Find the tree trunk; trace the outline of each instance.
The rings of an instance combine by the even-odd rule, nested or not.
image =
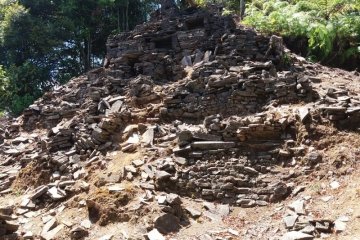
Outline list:
[[[117,29],[119,33],[120,31],[120,7],[117,7]]]
[[[91,66],[91,39],[90,32],[89,34],[84,40],[83,60],[83,64],[84,70],[85,72],[89,70],[90,70]]]
[[[240,0],[240,18],[242,21],[245,15],[245,0]]]
[[[86,43],[84,39],[84,45],[80,44],[79,48],[80,50],[79,54],[80,56],[80,65],[82,69],[80,70],[83,72],[85,72],[85,67],[86,63],[85,58],[86,60],[85,54],[86,56],[85,52],[85,49]]]
[[[126,10],[126,31],[129,31],[129,15],[128,17],[129,9],[129,0],[127,1]]]
[[[125,24],[126,26],[125,21],[125,8],[122,8],[122,31],[125,31]]]

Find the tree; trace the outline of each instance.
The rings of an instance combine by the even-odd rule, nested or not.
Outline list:
[[[240,19],[242,20],[244,18],[245,14],[245,0],[240,0]]]
[[[7,94],[2,96],[1,102],[5,102],[4,106],[11,107],[18,106],[13,109],[14,113],[19,113],[23,107],[29,105],[35,98],[40,96],[40,92],[48,89],[51,85],[51,81],[47,82],[42,79],[51,79],[49,70],[53,64],[52,55],[49,51],[56,45],[56,40],[49,38],[49,25],[44,21],[39,18],[33,18],[27,9],[16,1],[0,1],[1,16],[0,18],[1,48],[0,46],[1,56],[0,63],[4,66],[6,73],[6,84],[2,83],[2,86],[6,86],[5,90]],[[16,102],[13,102],[14,98]]]
[[[65,82],[71,78],[100,65],[105,55],[106,48],[105,44],[108,36],[114,32],[128,31],[136,25],[146,20],[148,11],[155,5],[153,0],[22,0],[0,0],[0,64],[7,75],[8,82],[5,86],[11,97],[6,98],[7,103],[1,106],[10,106],[13,113],[18,113],[44,92],[57,84]],[[4,97],[0,101],[5,101]]]

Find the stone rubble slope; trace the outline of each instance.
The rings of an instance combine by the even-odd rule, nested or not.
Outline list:
[[[5,196],[16,190],[27,191],[20,206],[0,208],[0,236],[19,237],[21,222],[13,223],[17,219],[30,218],[32,210],[71,200],[74,196],[86,193],[94,187],[106,188],[109,194],[114,194],[122,203],[106,198],[114,211],[109,214],[104,206],[89,194],[86,204],[90,216],[95,210],[103,224],[113,221],[129,221],[131,211],[135,212],[140,208],[131,206],[131,199],[124,193],[123,181],[134,182],[144,193],[141,204],[155,204],[161,215],[148,226],[147,239],[164,239],[163,234],[176,231],[185,218],[199,218],[201,212],[181,204],[181,197],[190,197],[223,204],[218,206],[259,207],[284,200],[293,193],[304,175],[314,172],[322,163],[322,154],[312,147],[310,139],[302,138],[312,125],[332,125],[341,130],[358,131],[360,127],[360,95],[345,86],[325,88],[321,91],[313,86],[323,80],[318,75],[326,71],[322,66],[311,64],[291,53],[284,47],[281,38],[263,36],[250,29],[237,25],[231,17],[219,15],[219,8],[210,10],[194,9],[182,12],[175,10],[173,15],[154,14],[151,21],[135,28],[132,32],[115,35],[108,39],[105,66],[91,71],[46,94],[23,112],[21,116],[1,129],[0,194]],[[105,171],[110,162],[114,151],[126,153],[142,152],[144,156],[92,184],[88,182],[92,175]],[[312,228],[305,224],[294,228],[299,213],[295,211],[285,218],[286,227],[295,231],[287,233],[284,239],[312,239],[320,223],[308,221]],[[57,239],[66,226],[49,217],[40,235],[44,239]],[[86,222],[67,230],[73,240],[87,237],[90,225]],[[211,218],[220,214],[211,214],[211,205],[207,214]],[[294,161],[304,163],[296,168]],[[309,231],[297,232],[304,227]],[[354,75],[354,81],[359,81],[359,77]],[[111,218],[102,216],[116,214]]]

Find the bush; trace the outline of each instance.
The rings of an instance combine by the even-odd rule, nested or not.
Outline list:
[[[36,98],[33,96],[29,94],[25,94],[24,96],[14,95],[12,97],[10,105],[10,109],[13,114],[17,115],[21,114],[23,110],[33,103]]]
[[[277,34],[285,36],[302,37],[308,40],[308,49],[307,58],[318,60],[325,63],[335,58],[345,61],[350,58],[357,57],[360,52],[360,3],[356,0],[319,0],[297,1],[269,0],[254,0],[247,8],[247,16],[244,21],[245,24],[252,26],[262,32],[270,34]]]
[[[30,63],[26,63],[21,66],[17,67],[12,65],[9,69],[6,69],[0,65],[0,111],[6,111],[14,115],[19,115],[26,108],[34,102],[37,98],[41,96],[43,90],[48,90],[50,86],[45,85],[41,85],[41,79],[47,77],[40,70]]]

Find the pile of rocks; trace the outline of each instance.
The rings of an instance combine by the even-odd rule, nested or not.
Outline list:
[[[334,121],[337,125],[353,129],[359,128],[360,100],[341,90],[330,89],[325,96],[319,96],[311,86],[315,80],[313,70],[307,68],[284,48],[281,38],[261,36],[253,30],[236,25],[231,17],[201,9],[188,12],[175,9],[172,16],[160,13],[149,22],[137,27],[134,31],[119,34],[108,39],[105,66],[91,71],[85,76],[73,79],[68,83],[49,92],[24,111],[23,115],[5,128],[0,128],[0,194],[8,194],[19,170],[18,183],[23,175],[38,176],[25,171],[29,165],[46,176],[43,182],[39,181],[21,206],[19,215],[27,214],[27,210],[44,203],[65,201],[71,196],[90,189],[86,179],[89,169],[106,168],[111,151],[133,152],[138,150],[148,157],[134,161],[106,178],[113,184],[123,180],[136,181],[145,192],[165,191],[243,207],[264,206],[271,202],[281,201],[291,193],[294,184],[287,184],[287,180],[310,172],[321,160],[320,154],[297,141],[298,124],[307,125],[313,118]],[[177,209],[180,204],[177,197],[165,194],[158,199],[166,213],[180,219],[184,216]],[[290,171],[286,168],[275,170],[274,166],[288,166],[296,164],[300,157],[308,159],[309,164]],[[310,103],[294,112],[291,107],[278,107],[285,104]],[[57,225],[49,223],[50,227],[44,232],[58,231]],[[118,185],[110,185],[108,191],[119,192]],[[12,219],[0,216],[3,225]],[[162,232],[159,227],[152,233],[156,236]],[[196,211],[186,210],[191,215],[198,215]],[[74,229],[74,235],[85,232]]]
[[[57,125],[63,119],[70,119],[78,114],[84,103],[86,90],[86,77],[79,77],[69,82],[69,84],[59,87],[50,92],[46,93],[41,99],[37,101],[27,109],[23,113],[23,123],[22,127],[27,130],[33,130],[37,128],[43,127],[48,129],[53,127]]]
[[[329,88],[326,94],[317,104],[316,108],[320,111],[322,116],[327,119],[336,124],[340,128],[344,129],[357,130],[359,129],[360,111],[360,98],[353,97],[349,94],[349,90],[348,91],[345,87],[341,88]]]
[[[188,188],[208,198],[221,199],[224,194],[233,199],[234,193],[230,188],[223,192],[210,193],[205,187],[203,195],[198,181],[215,182],[224,175],[235,172],[234,178],[247,182],[251,175],[245,168],[251,168],[257,172],[268,173],[272,164],[279,160],[289,159],[294,155],[292,150],[284,150],[283,145],[295,140],[294,116],[289,112],[280,116],[269,116],[275,113],[258,114],[251,118],[241,116],[262,111],[272,105],[312,100],[317,97],[311,86],[312,78],[307,76],[305,69],[300,62],[294,61],[291,69],[280,59],[287,54],[277,37],[266,38],[251,30],[236,26],[231,17],[225,17],[203,10],[197,10],[190,13],[179,13],[173,18],[161,17],[137,27],[134,31],[110,37],[107,44],[107,67],[93,70],[85,76],[75,79],[47,94],[27,109],[22,117],[8,135],[9,139],[18,136],[20,124],[23,129],[31,130],[37,127],[45,128],[48,132],[46,137],[38,137],[29,145],[22,145],[35,148],[35,154],[51,161],[47,165],[52,174],[58,172],[71,180],[79,176],[78,172],[95,162],[101,162],[107,151],[113,149],[120,149],[125,152],[135,151],[138,145],[152,146],[155,142],[164,146],[164,142],[172,142],[176,133],[179,137],[179,147],[173,151],[176,155],[185,157],[189,166],[179,172],[179,186],[187,185],[189,177],[197,183]],[[319,108],[332,119],[351,116],[355,125],[356,118],[356,103],[341,96],[340,102],[348,103],[347,109],[331,106]],[[13,147],[15,143],[7,141],[3,144],[4,154],[13,158],[17,156],[25,157],[25,147]],[[135,123],[143,123],[153,122],[153,127],[135,133],[128,127]],[[187,123],[192,123],[196,130],[184,131]],[[208,165],[212,165],[205,171],[196,170]],[[271,180],[269,184],[261,183],[263,189],[272,184]],[[186,124],[181,127],[174,119],[181,121]],[[167,131],[158,126],[168,124]],[[270,199],[272,190],[268,191],[266,199]],[[342,94],[335,91],[328,91],[333,95]],[[196,161],[204,158],[209,160],[201,162]],[[226,169],[228,165],[234,166]]]
[[[306,209],[306,199],[299,199],[289,205],[286,215],[283,219],[285,226],[288,231],[281,239],[283,240],[298,239],[305,239],[324,238],[328,237],[332,233],[340,233],[346,229],[346,224],[349,220],[349,218],[345,216],[340,217],[336,220],[324,219],[317,219],[312,216]]]
[[[10,188],[12,183],[15,179],[18,173],[19,169],[19,166],[18,168],[14,167],[0,167],[1,171],[0,178],[0,195],[2,195],[10,192]]]
[[[16,239],[16,234],[13,234],[18,230],[19,226],[14,220],[16,220],[16,217],[13,216],[13,209],[9,207],[0,207],[0,237],[5,239]]]
[[[292,192],[285,182],[278,179],[287,179],[287,170],[281,173],[272,173],[272,166],[277,164],[280,159],[287,162],[292,157],[305,152],[295,147],[295,143],[290,134],[286,134],[286,130],[291,123],[289,116],[285,115],[277,121],[269,115],[264,114],[253,118],[232,118],[215,121],[216,116],[207,118],[202,128],[195,125],[181,125],[177,126],[179,148],[173,150],[174,155],[166,158],[161,158],[151,162],[140,160],[135,161],[130,165],[124,168],[124,178],[131,181],[137,178],[142,182],[141,187],[145,189],[175,191],[183,195],[194,196],[209,200],[214,200],[244,207],[264,206],[271,202],[277,202],[288,196]],[[216,129],[214,122],[218,123],[220,127]]]
[[[196,120],[200,120],[210,115],[219,114],[223,115],[224,117],[228,116],[258,112],[263,106],[275,101],[278,103],[288,103],[300,101],[308,101],[314,97],[309,80],[300,74],[292,72],[277,72],[275,65],[271,62],[256,62],[239,60],[233,61],[231,56],[225,55],[216,56],[214,61],[196,66],[191,74],[191,79],[165,98],[165,105],[161,112],[163,117]]]
[[[117,149],[126,152],[134,151],[140,146],[152,148],[154,144],[163,147],[171,147],[177,135],[179,148],[172,149],[176,156],[185,157],[187,164],[160,176],[165,180],[167,175],[176,176],[172,188],[185,189],[190,193],[208,199],[229,201],[244,206],[264,205],[266,201],[276,201],[287,196],[287,190],[281,197],[277,196],[277,188],[286,189],[285,183],[261,180],[271,174],[271,166],[280,160],[284,161],[294,156],[293,151],[282,146],[294,140],[294,118],[289,112],[275,116],[273,112],[246,117],[240,115],[255,113],[270,105],[312,100],[316,96],[311,87],[311,79],[307,77],[303,66],[295,60],[292,71],[288,71],[281,58],[285,55],[284,48],[276,37],[269,38],[259,35],[252,30],[237,27],[231,17],[225,17],[203,10],[197,10],[190,13],[180,13],[173,20],[164,16],[137,27],[134,31],[110,37],[107,44],[108,51],[106,68],[93,69],[85,76],[77,78],[45,95],[26,110],[7,138],[19,137],[19,127],[29,130],[41,127],[48,131],[46,137],[36,137],[29,143],[20,142],[20,146],[14,147],[15,141],[5,141],[2,147],[5,155],[12,159],[16,157],[44,162],[51,178],[48,188],[56,195],[69,196],[63,187],[58,188],[59,181],[75,181],[85,176],[85,168],[96,162],[102,165],[108,150]],[[124,171],[124,178],[132,179],[136,174],[132,171]],[[34,148],[33,156],[26,157],[26,149]],[[155,177],[155,185],[162,186],[161,181]],[[164,166],[154,166],[156,170],[164,171]],[[205,183],[211,183],[215,189],[209,189]],[[183,130],[192,123],[193,130]],[[175,118],[183,123],[173,122]],[[23,168],[29,161],[23,161]],[[10,186],[8,180],[3,185]]]
[[[149,231],[146,236],[148,239],[153,240],[165,239],[164,235],[171,233],[177,232],[181,227],[185,227],[189,225],[192,220],[199,220],[199,218],[204,217],[209,219],[214,222],[219,221],[224,217],[227,217],[230,213],[231,209],[230,209],[229,205],[221,204],[213,204],[213,203],[204,201],[200,206],[195,207],[186,205],[188,202],[184,203],[182,198],[179,197],[179,195],[171,193],[169,194],[159,193],[155,198],[161,213],[154,217],[153,223],[148,227]],[[234,235],[238,234],[235,230],[231,233]],[[210,235],[208,239],[212,239]]]
[[[180,129],[192,129],[179,131],[178,138],[179,148],[173,151],[178,156],[175,162],[181,166],[176,173],[177,178],[175,182],[169,183],[165,187],[178,187],[179,191],[186,189],[187,193],[209,200],[217,200],[245,207],[261,206],[284,199],[291,192],[285,183],[278,180],[271,171],[272,166],[278,163],[279,159],[286,160],[294,156],[294,150],[292,144],[292,136],[287,131],[292,122],[287,114],[278,119],[274,119],[274,115],[260,114],[253,118],[232,117],[224,119],[220,119],[216,116],[207,117],[204,122],[204,128],[196,130],[192,127],[186,126],[179,126]],[[281,147],[286,143],[286,148]],[[183,162],[180,161],[183,156]]]

